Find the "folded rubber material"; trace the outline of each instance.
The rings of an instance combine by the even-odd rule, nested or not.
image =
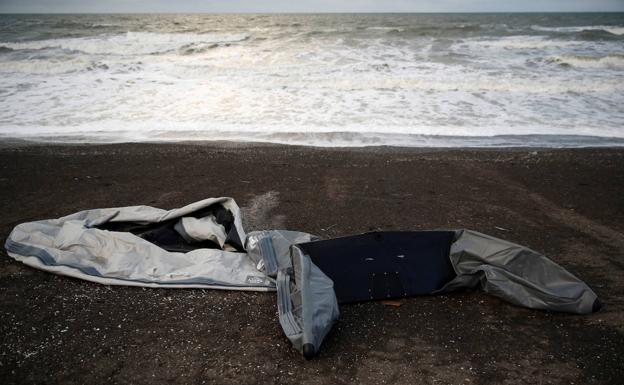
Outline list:
[[[163,218],[150,217],[146,221],[132,212],[137,207],[127,207],[116,209],[103,209],[107,210],[118,210],[118,214],[122,212],[127,214],[122,217],[118,215],[112,217],[108,220],[89,225],[89,227],[118,232],[128,232],[146,240],[168,251],[177,252],[186,252],[198,249],[209,248],[216,248],[244,252],[243,239],[244,234],[238,208],[232,198],[216,198],[224,201],[205,205],[201,205],[191,211],[185,209],[198,204],[198,202],[180,209],[171,210],[167,216]],[[141,206],[146,213],[158,215],[157,209],[145,206]],[[225,205],[231,206],[236,215],[229,209]]]
[[[581,280],[543,255],[526,247],[470,230],[387,232],[376,232],[321,241],[311,234],[285,230],[244,232],[239,208],[232,198],[210,198],[173,210],[142,206],[87,210],[60,218],[26,223],[15,226],[4,246],[11,257],[30,266],[53,273],[105,284],[176,288],[207,288],[237,290],[277,291],[279,321],[288,339],[307,358],[314,356],[339,315],[338,303],[444,293],[460,289],[477,288],[514,304],[530,308],[587,315],[600,309],[601,303],[595,293]]]
[[[451,246],[449,258],[458,276],[438,292],[448,292],[459,289],[472,288],[480,288],[485,292],[517,305],[529,308],[578,314],[587,314],[598,311],[602,305],[598,297],[587,284],[545,256],[529,248],[471,230],[457,230],[454,241]]]
[[[222,248],[224,247],[227,240],[227,235],[225,229],[225,224],[218,223],[216,217],[210,214],[199,218],[191,217],[184,217],[178,220],[174,227],[175,230],[183,237],[186,242],[194,244],[198,242],[210,241]]]
[[[234,290],[275,290],[275,282],[257,269],[245,252],[231,252],[244,249],[240,240],[245,238],[239,208],[232,198],[210,198],[173,210],[164,210],[147,206],[139,206],[86,210],[60,218],[26,223],[16,226],[6,241],[5,246],[10,256],[30,266],[53,273],[70,276],[104,284],[154,287],[207,288]],[[214,214],[218,223],[223,224],[227,232],[226,247],[220,249],[218,244],[208,241],[210,248],[206,247],[204,241],[198,244],[186,242],[174,228],[181,217],[200,217]]]

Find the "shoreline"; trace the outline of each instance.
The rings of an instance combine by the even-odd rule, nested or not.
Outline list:
[[[275,299],[271,294],[169,289],[155,290],[105,286],[48,274],[26,267],[0,252],[0,335],[0,375],[7,383],[60,382],[152,382],[305,383],[314,378],[316,383],[380,382],[419,383],[524,383],[531,382],[616,384],[624,375],[620,362],[624,354],[624,200],[624,148],[541,149],[537,148],[422,148],[398,147],[328,148],[276,145],[204,143],[53,144],[15,145],[0,140],[0,209],[3,213],[0,232],[4,240],[16,223],[58,217],[84,209],[142,204],[171,209],[210,196],[233,196],[242,208],[245,230],[280,228],[305,231],[329,238],[377,230],[409,230],[468,228],[535,248],[588,283],[605,304],[604,309],[591,316],[578,316],[536,311],[516,307],[476,291],[405,299],[398,308],[371,301],[341,308],[342,316],[314,361],[306,362],[290,347],[275,318]]]
[[[459,145],[437,146],[377,144],[366,145],[333,146],[291,143],[286,143],[266,141],[210,140],[156,140],[152,141],[140,140],[136,141],[102,142],[88,142],[39,139],[28,139],[16,137],[0,137],[0,149],[23,147],[40,147],[44,146],[55,147],[87,147],[110,146],[193,146],[235,148],[265,147],[284,148],[298,148],[314,150],[361,151],[390,151],[394,150],[419,152],[424,151],[492,151],[508,152],[527,151],[603,150],[624,150],[624,138],[603,138],[621,140],[622,144],[563,146],[558,147],[541,145],[519,145],[463,146]]]
[[[0,147],[10,145],[54,145],[58,146],[87,145],[122,145],[126,144],[173,145],[254,146],[289,146],[315,148],[357,149],[365,148],[456,149],[498,149],[503,150],[516,149],[543,149],[624,148],[624,138],[582,135],[547,135],[535,134],[480,136],[449,136],[410,134],[388,134],[373,132],[364,133],[361,138],[352,137],[353,132],[326,132],[304,133],[298,138],[280,139],[280,135],[286,137],[295,133],[273,133],[265,137],[258,133],[243,133],[238,136],[230,137],[226,134],[223,139],[151,139],[146,138],[136,139],[121,138],[117,140],[73,135],[19,137],[0,135]]]

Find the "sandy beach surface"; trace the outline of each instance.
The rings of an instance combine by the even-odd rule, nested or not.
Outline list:
[[[200,383],[325,384],[357,383],[438,384],[622,384],[624,372],[624,149],[535,150],[451,150],[390,148],[330,149],[260,145],[202,144],[29,145],[5,142],[0,147],[0,234],[4,240],[14,226],[21,222],[59,217],[82,209],[145,204],[169,209],[208,197],[231,196],[242,206],[246,230],[282,228],[311,232],[326,238],[377,230],[407,230],[467,227],[523,244],[542,252],[587,282],[603,300],[605,309],[593,315],[579,316],[521,309],[476,291],[406,299],[398,307],[372,302],[341,307],[341,319],[326,340],[317,359],[306,361],[290,346],[277,321],[275,294],[264,293],[110,287],[44,273],[11,260],[3,249],[0,253],[0,378],[2,383]]]

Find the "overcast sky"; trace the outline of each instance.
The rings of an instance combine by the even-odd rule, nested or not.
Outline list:
[[[545,12],[624,11],[624,0],[333,0],[220,0],[100,0],[0,0],[0,13],[110,13],[139,12],[143,13],[172,12],[188,13],[197,12],[348,12],[512,12],[516,11]]]

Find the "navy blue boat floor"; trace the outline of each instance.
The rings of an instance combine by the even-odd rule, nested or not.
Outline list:
[[[339,303],[398,298],[428,294],[440,289],[456,276],[455,272],[449,259],[449,251],[455,233],[451,231],[392,231],[390,232],[375,232],[301,244],[299,246],[325,274],[333,280],[335,290]]]

